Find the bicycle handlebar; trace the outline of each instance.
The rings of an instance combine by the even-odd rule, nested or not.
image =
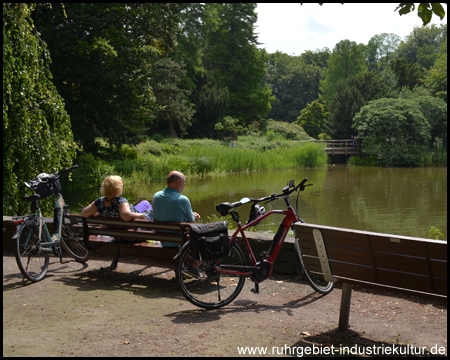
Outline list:
[[[283,193],[281,194],[276,195],[275,193],[269,196],[257,199],[254,199],[250,198],[250,201],[252,201],[256,203],[265,201],[270,202],[281,198],[285,198],[295,191],[299,190],[300,191],[304,191],[305,187],[313,185],[314,184],[310,184],[306,185],[305,184],[308,180],[308,178],[304,178],[301,182],[301,183],[296,186],[295,185],[295,180],[291,180],[288,184],[288,185],[283,188]]]
[[[29,184],[25,181],[25,185],[31,188],[35,188],[41,182],[48,181],[46,180],[53,179],[51,180],[59,179],[61,176],[73,171],[77,168],[78,168],[78,165],[73,165],[72,167],[62,170],[58,173],[59,172],[50,173],[52,174],[43,173],[39,174],[35,179],[29,180]]]
[[[261,198],[257,199],[251,198],[246,198],[249,200],[244,202],[239,201],[234,203],[225,202],[216,206],[216,210],[223,216],[228,215],[229,211],[242,205],[245,203],[252,202],[256,203],[261,202],[265,202],[263,201],[270,202],[282,198],[286,198],[293,192],[298,190],[303,192],[307,186],[311,186],[313,184],[304,185],[309,180],[306,178],[304,178],[299,185],[295,186],[295,180],[291,180],[286,187],[283,188],[283,193],[278,195],[274,194]]]
[[[77,167],[78,169],[78,165],[74,165],[71,167],[63,170],[59,173],[59,177],[61,177],[62,175],[66,175],[64,174],[74,171]]]

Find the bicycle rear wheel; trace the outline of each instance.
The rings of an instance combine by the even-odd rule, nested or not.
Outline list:
[[[218,264],[237,265],[245,265],[246,261],[241,249],[236,244],[232,244],[230,254],[228,257],[220,259],[219,263],[215,264],[217,260],[200,262],[198,259],[198,252],[192,252],[189,241],[183,245],[177,261],[175,270],[178,285],[185,298],[193,304],[199,307],[207,309],[216,309],[224,306],[232,302],[239,294],[242,290],[245,280],[245,276],[225,274],[218,274],[217,269]],[[198,269],[193,272],[189,271],[191,268]],[[191,276],[195,274],[202,276]]]
[[[295,238],[295,250],[297,269],[299,271],[300,275],[304,276],[307,281],[314,290],[322,294],[328,294],[333,290],[334,286],[334,282],[329,282],[323,279],[323,277],[319,274],[314,274],[306,269],[304,265],[304,260],[303,256],[300,251],[300,247],[298,243],[299,239]]]
[[[69,217],[64,217],[64,222],[61,229],[61,244],[64,250],[73,258],[78,262],[86,262],[91,257],[91,252],[85,247],[82,239],[80,240],[75,234],[72,228]]]
[[[33,282],[41,281],[45,276],[47,272],[49,263],[49,254],[50,248],[46,249],[43,249],[40,244],[41,242],[39,238],[39,229],[37,223],[32,220],[23,222],[16,239],[15,256],[19,268],[24,277]],[[44,231],[42,234],[42,242],[49,242],[48,237]]]

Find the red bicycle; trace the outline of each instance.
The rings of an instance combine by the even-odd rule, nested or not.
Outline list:
[[[287,235],[294,222],[303,222],[290,204],[289,197],[293,192],[298,191],[297,200],[298,207],[298,196],[308,185],[304,184],[309,180],[305,178],[297,187],[294,180],[290,181],[281,194],[277,195],[273,194],[259,199],[244,198],[234,203],[225,202],[216,206],[216,210],[223,216],[230,214],[237,224],[238,228],[230,239],[230,251],[228,256],[219,259],[209,260],[201,260],[198,250],[193,248],[189,240],[183,245],[177,255],[176,272],[177,283],[186,299],[196,306],[208,309],[214,309],[222,307],[230,303],[239,295],[243,288],[245,280],[248,276],[256,285],[252,292],[259,293],[259,283],[270,277],[274,264]],[[257,261],[244,231],[252,226],[256,225],[265,218],[274,214],[285,215],[267,252],[262,252]],[[333,290],[334,284],[323,279],[320,274],[313,274],[307,271],[303,265],[309,256],[301,254],[298,243],[299,239],[295,238],[295,250],[297,267],[300,275],[304,276],[314,290],[323,294],[327,294]],[[263,206],[257,203],[267,203],[279,199],[284,199],[288,210],[272,210],[266,213]],[[253,202],[249,218],[245,226],[241,224],[237,210],[241,205]],[[237,237],[239,233],[247,249],[251,263],[247,265],[246,257],[237,243]],[[195,271],[187,271],[191,268]]]

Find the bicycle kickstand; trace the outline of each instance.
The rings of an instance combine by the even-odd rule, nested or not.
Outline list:
[[[62,253],[63,255],[63,252],[61,246],[59,244],[55,245],[55,246],[57,254],[59,254],[60,260],[60,264],[65,264],[70,262],[70,260],[63,260]]]
[[[254,294],[259,294],[259,284],[257,283],[255,283],[255,288],[250,290],[252,291],[250,292],[256,293]]]

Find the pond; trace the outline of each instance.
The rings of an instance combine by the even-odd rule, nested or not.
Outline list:
[[[187,184],[183,194],[190,198],[193,210],[200,214],[203,222],[214,221],[213,214],[219,216],[215,209],[216,205],[222,202],[234,202],[246,197],[257,198],[280,192],[290,179],[295,179],[297,184],[306,176],[312,185],[300,194],[298,210],[299,216],[308,223],[409,236],[427,238],[431,226],[437,227],[447,240],[447,168],[391,168],[361,167],[342,165],[331,165],[320,169],[298,169],[257,172],[253,173],[229,174],[222,177],[209,177],[201,179],[187,179]],[[125,184],[123,195],[133,203],[140,199],[152,199],[154,193],[166,187],[164,178],[145,187],[131,188]],[[90,194],[66,196],[72,211],[81,211],[82,207],[101,194]],[[274,215],[269,217],[257,226],[256,231],[275,232],[282,217]],[[264,205],[266,210],[286,208],[283,200],[279,200]],[[241,221],[245,223],[250,211],[250,203],[240,208]],[[295,207],[295,197],[290,202]]]

